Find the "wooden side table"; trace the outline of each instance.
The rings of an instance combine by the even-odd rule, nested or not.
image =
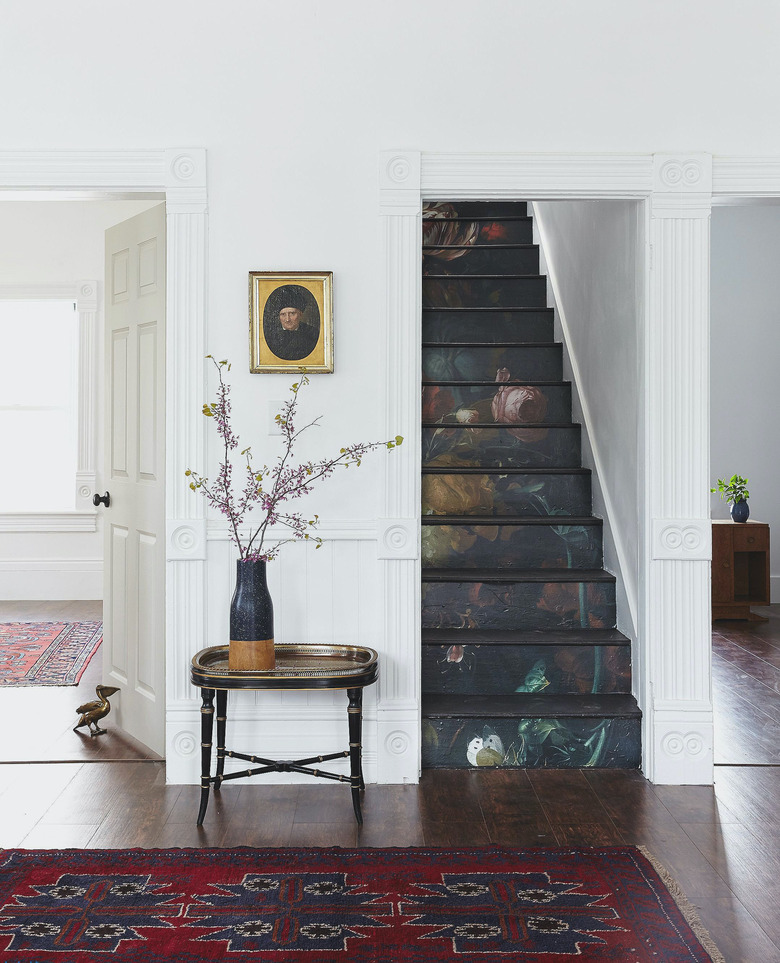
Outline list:
[[[744,523],[735,523],[730,520],[712,520],[712,619],[741,619],[755,621],[765,621],[764,617],[751,612],[751,605],[770,605],[770,534],[768,524],[751,520]]]
[[[228,666],[228,646],[207,647],[192,658],[190,682],[202,690],[201,721],[202,753],[201,799],[197,825],[202,825],[208,803],[211,784],[218,792],[223,781],[271,772],[295,772],[350,783],[354,811],[358,824],[362,824],[360,793],[364,788],[361,738],[363,689],[378,679],[378,653],[370,648],[345,645],[310,644],[296,643],[275,646],[276,667],[269,671],[230,670]],[[262,690],[307,689],[346,689],[348,697],[349,750],[293,760],[274,760],[225,749],[228,691],[236,689]],[[350,757],[350,777],[313,768],[312,764]],[[224,774],[225,757],[238,759],[261,765],[239,772]],[[217,756],[216,775],[211,777],[211,764],[215,693],[217,714]]]

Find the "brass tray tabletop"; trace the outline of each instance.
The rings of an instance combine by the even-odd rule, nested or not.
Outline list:
[[[372,684],[378,676],[378,652],[368,647],[347,645],[304,643],[289,643],[275,645],[276,666],[270,670],[231,670],[228,666],[228,646],[213,646],[200,651],[193,657],[191,665],[191,682],[197,686],[219,689],[340,688],[362,687]]]

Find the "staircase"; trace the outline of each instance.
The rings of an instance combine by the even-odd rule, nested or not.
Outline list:
[[[616,629],[615,577],[603,569],[602,521],[591,514],[591,472],[581,467],[580,426],[571,422],[571,384],[562,380],[562,345],[553,341],[553,316],[525,202],[456,202],[426,204],[423,221],[422,734],[422,766],[431,768],[508,767],[639,767],[641,713],[631,693],[631,642]]]

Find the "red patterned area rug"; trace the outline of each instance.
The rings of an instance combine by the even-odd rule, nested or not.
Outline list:
[[[55,686],[76,685],[102,641],[102,621],[81,621],[77,622],[28,622],[0,623],[0,686]]]
[[[724,962],[671,880],[664,882],[648,858],[634,846],[597,849],[247,849],[0,851],[0,962],[98,963],[110,957],[113,963],[191,963],[220,960],[410,963],[517,961],[560,963],[566,959],[636,963]]]

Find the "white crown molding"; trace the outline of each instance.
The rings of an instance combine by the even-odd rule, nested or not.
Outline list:
[[[780,197],[780,157],[760,157],[714,156],[713,161],[713,181],[712,188],[713,194],[747,198]]]
[[[0,151],[0,189],[51,190],[77,189],[88,191],[130,192],[164,190],[166,162],[164,150],[64,150]]]
[[[652,191],[652,156],[643,154],[467,153],[457,154],[426,152],[422,156],[421,188],[424,197],[449,199],[497,197],[541,200],[559,197],[594,198],[620,198],[645,197]]]

